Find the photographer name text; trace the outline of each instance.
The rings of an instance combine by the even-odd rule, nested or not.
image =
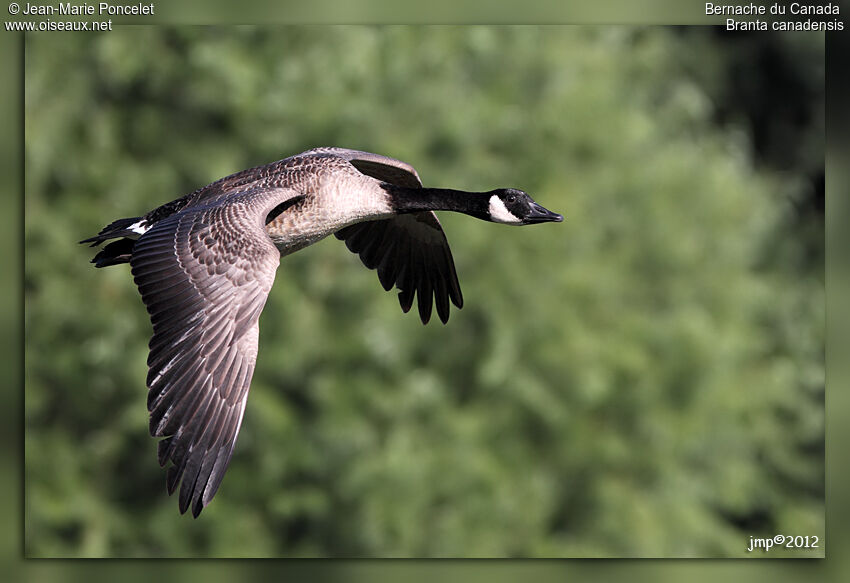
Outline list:
[[[73,16],[81,16],[108,15],[113,16],[128,15],[155,15],[155,8],[153,3],[147,4],[140,3],[131,5],[115,4],[102,2],[95,4],[84,3],[80,4],[67,3],[49,4],[24,4],[19,13],[28,16],[45,16],[50,15]]]

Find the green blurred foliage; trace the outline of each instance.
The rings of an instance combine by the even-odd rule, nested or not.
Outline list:
[[[791,228],[788,179],[810,169],[787,166],[782,172],[757,162],[746,125],[716,122],[716,88],[731,57],[709,37],[681,35],[662,28],[550,27],[304,27],[160,28],[128,27],[103,35],[29,35],[26,48],[26,437],[26,554],[31,557],[258,556],[504,557],[547,556],[745,556],[750,536],[823,535],[823,437],[824,355],[823,259],[802,254],[822,232]],[[197,521],[178,514],[176,500],[168,498],[147,429],[144,380],[150,325],[126,266],[96,271],[88,262],[93,251],[75,244],[115,218],[137,215],[222,176],[320,145],[335,145],[379,152],[414,163],[427,185],[477,190],[514,185],[566,217],[564,224],[516,229],[443,213],[467,304],[444,326],[401,314],[394,296],[383,292],[374,276],[333,237],[285,259],[261,321],[260,355],[240,439],[221,491]],[[795,35],[810,49],[800,55],[800,68],[823,53],[823,35]],[[773,551],[766,556],[823,556],[821,550]],[[822,144],[813,143],[806,160],[823,159]]]

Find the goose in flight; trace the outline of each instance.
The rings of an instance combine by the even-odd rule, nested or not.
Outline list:
[[[460,308],[463,300],[447,239],[433,210],[460,212],[487,221],[516,225],[563,221],[563,217],[540,206],[525,192],[514,189],[473,192],[423,187],[417,172],[410,164],[376,154],[326,146],[231,175],[137,217],[115,220],[93,237],[80,241],[95,246],[111,240],[91,261],[98,267],[128,263],[153,325],[147,376],[150,434],[159,438],[158,459],[161,467],[170,461],[166,482],[169,495],[180,485],[179,508],[182,514],[191,506],[195,518],[215,495],[233,453],[256,360],[258,344],[258,320],[272,285],[280,258],[334,234],[371,269],[375,269],[385,291],[397,286],[402,311],[410,311],[415,295],[422,323],[429,322],[433,302],[443,324],[449,319],[449,302]]]

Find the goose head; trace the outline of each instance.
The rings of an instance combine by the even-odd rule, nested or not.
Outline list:
[[[526,192],[517,189],[507,188],[505,189],[497,189],[489,192],[487,213],[488,219],[492,222],[514,225],[524,225],[548,222],[563,222],[563,216],[548,210],[534,201]]]

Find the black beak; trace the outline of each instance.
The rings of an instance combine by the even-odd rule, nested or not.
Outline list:
[[[522,224],[532,224],[548,222],[559,222],[563,221],[563,216],[559,214],[550,211],[535,202],[530,202],[530,210],[522,220]]]

